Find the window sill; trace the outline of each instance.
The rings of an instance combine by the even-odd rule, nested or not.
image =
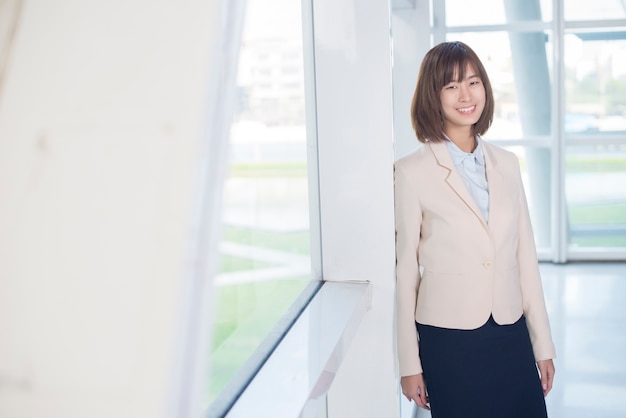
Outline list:
[[[322,406],[328,391],[347,351],[349,345],[365,313],[369,308],[371,300],[371,285],[367,282],[326,282],[310,302],[248,386],[242,393],[225,417],[232,418],[257,416],[286,417],[313,416]]]

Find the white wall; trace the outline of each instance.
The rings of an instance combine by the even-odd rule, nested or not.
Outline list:
[[[26,0],[24,4],[0,102],[0,417],[164,417],[171,391],[170,383],[179,324],[179,303],[188,273],[189,231],[199,150],[204,135],[208,77],[218,2],[131,0]]]
[[[372,282],[372,304],[353,339],[328,395],[328,417],[392,417],[398,414],[397,380],[395,375],[393,333],[394,270],[395,266],[393,213],[393,135],[390,20],[389,2],[374,0],[355,2],[351,0],[315,0],[313,10],[315,29],[315,64],[316,71],[321,233],[323,269],[323,279],[334,281],[366,280]]]
[[[393,61],[393,108],[395,149],[396,157],[400,158],[414,150],[420,145],[412,128],[410,116],[410,108],[421,62],[423,57],[430,48],[430,13],[428,0],[416,0],[412,6],[393,8],[392,15]]]
[[[323,279],[336,281],[367,280],[372,283],[372,307],[363,320],[328,394],[328,417],[400,417],[400,396],[395,361],[393,310],[395,303],[395,266],[393,204],[393,161],[419,146],[410,124],[409,109],[420,61],[430,46],[429,10],[427,1],[401,3],[391,15],[389,2],[369,1],[356,3],[348,0],[315,0],[314,5],[320,200]],[[391,33],[393,33],[393,70],[391,58]],[[403,405],[403,413],[411,413],[410,405]]]
[[[401,158],[414,150],[421,145],[417,139],[411,125],[410,108],[422,58],[431,47],[430,9],[429,0],[416,0],[411,4],[399,5],[392,10],[393,66],[393,107],[394,129],[394,146],[396,158]],[[400,410],[400,417],[405,418],[416,416],[427,417],[431,414],[421,408],[414,412],[415,405],[399,394]]]

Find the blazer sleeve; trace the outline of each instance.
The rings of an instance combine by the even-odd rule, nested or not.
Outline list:
[[[400,376],[408,376],[423,373],[419,354],[418,339],[415,321],[416,304],[420,278],[418,255],[422,214],[415,182],[405,166],[396,162],[394,173],[395,222],[396,234],[396,292],[397,306],[396,313],[397,347]]]
[[[536,361],[556,358],[555,348],[551,336],[549,321],[546,308],[539,269],[533,232],[526,198],[519,168],[519,163],[516,157],[517,177],[520,191],[519,196],[519,237],[517,258],[518,262],[523,303],[523,309],[526,319],[534,354]]]

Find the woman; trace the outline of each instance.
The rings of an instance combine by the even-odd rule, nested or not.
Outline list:
[[[552,360],[555,356],[543,294],[532,230],[518,162],[514,154],[483,141],[479,136],[486,132],[493,119],[494,105],[492,89],[484,67],[474,52],[462,42],[446,42],[433,47],[422,61],[411,109],[412,123],[418,139],[425,145],[395,163],[396,246],[397,254],[397,322],[398,354],[403,394],[422,408],[431,409],[433,418],[531,418],[547,416],[544,398],[551,389],[555,370]]]

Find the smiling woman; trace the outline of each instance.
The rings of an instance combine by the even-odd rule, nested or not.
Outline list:
[[[427,53],[421,64],[411,110],[417,139],[425,145],[395,163],[395,205],[397,272],[397,342],[402,391],[406,397],[438,418],[463,416],[537,418],[547,416],[544,398],[551,390],[554,373],[553,359],[555,355],[537,262],[535,246],[518,162],[515,155],[482,140],[480,136],[486,132],[493,117],[493,93],[483,65],[471,48],[461,41],[439,43]],[[433,130],[433,137],[425,137],[422,124]]]

